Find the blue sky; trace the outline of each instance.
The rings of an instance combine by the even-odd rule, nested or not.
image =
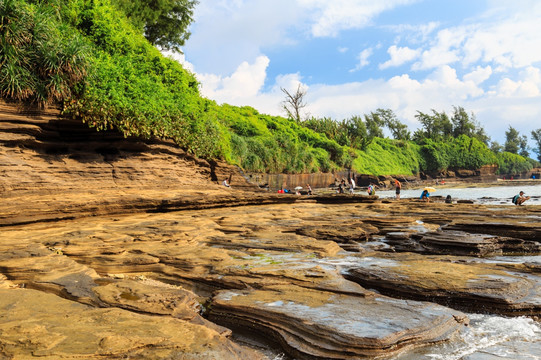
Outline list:
[[[433,109],[450,113],[454,106],[461,106],[473,113],[492,139],[501,143],[505,141],[505,132],[510,124],[529,138],[531,130],[541,128],[541,0],[306,0],[201,0],[196,8],[191,37],[183,48],[184,56],[176,56],[200,79],[202,95],[221,103],[251,106],[266,114],[281,115],[282,87],[294,91],[299,84],[307,90],[305,116],[330,117],[339,120],[368,113],[379,108],[390,108],[413,130],[419,126],[414,116],[418,111],[427,112]]]

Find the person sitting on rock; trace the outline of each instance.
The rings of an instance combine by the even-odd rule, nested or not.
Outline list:
[[[428,190],[424,189],[421,195],[420,198],[422,201],[429,202],[429,198],[430,194],[428,191]]]
[[[224,179],[222,183],[225,187],[230,187],[230,185],[228,183],[227,179]]]
[[[367,190],[368,195],[375,195],[375,185],[371,183],[368,187]]]
[[[512,202],[516,205],[522,205],[525,201],[530,199],[530,197],[524,196],[526,194],[522,191],[521,190],[519,194],[514,196]]]

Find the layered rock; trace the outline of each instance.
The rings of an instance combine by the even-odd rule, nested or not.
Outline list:
[[[395,250],[400,251],[410,251],[419,253],[484,257],[489,256],[507,255],[528,254],[537,254],[541,253],[541,242],[492,235],[471,233],[460,231],[445,230],[435,232],[410,234],[403,232],[396,232],[388,234],[388,243],[393,245]]]
[[[159,321],[154,317],[114,308],[106,309],[91,307],[69,301],[41,291],[22,289],[0,290],[0,310],[2,314],[0,321],[0,354],[6,358],[72,359],[76,358],[139,359],[170,359],[174,358],[191,359],[212,359],[216,360],[229,359],[262,359],[261,355],[253,351],[239,347],[217,332],[202,325],[193,324],[170,317],[161,317]]]
[[[382,355],[389,355],[409,348],[437,342],[446,339],[457,330],[457,325],[468,321],[465,315],[434,304],[418,302],[406,302],[380,296],[358,297],[333,293],[310,291],[293,287],[273,287],[263,290],[233,291],[222,291],[214,298],[210,313],[211,320],[237,328],[248,328],[258,332],[267,334],[284,347],[288,353],[298,359],[348,359],[371,358]]]
[[[394,256],[392,261],[383,261],[365,266],[354,267],[348,270],[347,277],[367,288],[374,289],[387,295],[396,297],[431,301],[468,311],[482,313],[493,313],[516,316],[523,315],[538,317],[541,312],[541,278],[523,273],[506,269],[500,266],[488,263],[466,262],[458,260],[429,258],[411,255]]]
[[[539,264],[533,256],[523,263],[515,258],[483,259],[490,255],[528,253],[534,256],[539,249],[540,206],[498,208],[490,206],[382,200],[375,197],[327,194],[312,196],[279,195],[256,191],[235,167],[194,159],[168,141],[126,139],[113,132],[97,133],[81,124],[59,117],[58,111],[20,113],[5,104],[0,104],[0,186],[5,200],[0,205],[1,240],[0,247],[0,332],[0,358],[95,358],[272,359],[283,350],[296,358],[353,359],[388,354],[443,341],[453,341],[453,332],[462,331],[462,313],[433,303],[479,312],[540,316]],[[232,343],[231,330],[221,325],[236,327],[273,338],[284,347],[269,355]],[[232,189],[219,185],[223,177],[231,178]]]

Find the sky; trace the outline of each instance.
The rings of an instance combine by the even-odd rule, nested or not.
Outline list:
[[[305,116],[328,117],[338,120],[369,113],[379,108],[390,109],[413,131],[420,126],[415,117],[418,112],[444,111],[451,115],[454,106],[462,106],[479,121],[493,141],[505,143],[505,131],[511,126],[529,138],[532,147],[531,130],[541,128],[541,0],[238,0],[201,0],[195,9],[194,22],[190,28],[192,35],[183,48],[183,55],[175,55],[200,81],[202,95],[217,102],[241,106],[252,106],[262,113],[285,116],[282,106],[284,95],[281,88],[294,92],[300,84],[306,92]]]

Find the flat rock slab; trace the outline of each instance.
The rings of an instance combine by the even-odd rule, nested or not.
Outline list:
[[[242,349],[214,330],[207,327],[168,317],[162,317],[159,322],[151,316],[137,314],[119,309],[108,309],[94,308],[39,291],[23,289],[0,290],[0,357],[19,359],[39,358],[51,360],[83,358],[94,359],[147,359],[226,360],[263,359],[256,351]]]
[[[528,273],[514,271],[492,263],[454,261],[406,254],[402,256],[395,254],[392,260],[388,259],[366,262],[360,261],[358,265],[348,270],[346,277],[369,289],[375,289],[384,294],[395,297],[432,301],[464,310],[481,313],[494,313],[515,316],[523,315],[532,316],[541,316],[541,285],[539,277]]]
[[[499,222],[457,220],[447,226],[447,229],[452,230],[466,231],[472,233],[511,237],[538,242],[541,242],[541,223],[538,218],[532,220],[531,219],[519,219],[513,223],[501,221]]]
[[[461,231],[445,230],[436,232],[422,233],[411,235],[407,238],[401,238],[400,233],[391,233],[389,237],[391,245],[398,251],[409,251],[421,253],[464,256],[493,256],[506,255],[529,254],[537,254],[541,253],[541,242],[484,234],[474,234]]]
[[[371,297],[358,297],[321,291],[317,291],[291,286],[280,286],[265,290],[222,291],[213,299],[209,316],[211,320],[234,327],[249,327],[259,332],[266,333],[280,343],[287,352],[296,359],[356,359],[381,355],[388,355],[404,349],[446,340],[468,320],[464,314],[441,306],[425,302],[407,301],[393,299],[375,294]]]

